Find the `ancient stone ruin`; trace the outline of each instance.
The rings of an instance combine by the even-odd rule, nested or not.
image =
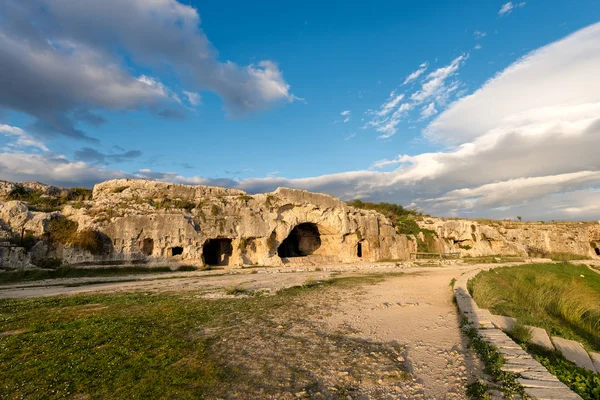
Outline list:
[[[0,269],[55,267],[59,265],[153,265],[234,266],[268,265],[275,266],[370,262],[384,260],[408,260],[423,251],[461,256],[504,255],[532,256],[532,248],[538,255],[550,252],[574,253],[591,258],[600,258],[600,225],[596,223],[568,223],[554,224],[495,221],[486,222],[420,217],[416,221],[423,231],[417,235],[402,234],[390,219],[374,211],[358,209],[330,196],[299,190],[280,188],[273,192],[250,196],[239,190],[216,187],[184,185],[143,180],[121,179],[96,184],[92,191],[81,189],[64,189],[38,183],[22,183],[0,182]],[[426,239],[423,232],[430,233]]]

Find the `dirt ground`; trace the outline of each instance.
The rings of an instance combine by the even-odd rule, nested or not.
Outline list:
[[[451,280],[482,265],[450,264],[427,267],[392,263],[367,266],[344,266],[298,270],[271,268],[208,271],[171,274],[94,278],[68,278],[0,286],[0,298],[19,298],[87,293],[108,293],[132,291],[201,293],[204,298],[220,298],[234,295],[232,289],[239,289],[240,293],[259,290],[267,293],[332,277],[359,276],[366,273],[403,273],[388,276],[378,283],[360,285],[353,289],[317,290],[305,298],[301,318],[297,315],[272,315],[268,320],[274,326],[266,330],[255,324],[244,330],[245,337],[235,337],[222,351],[235,356],[241,365],[245,362],[242,354],[264,368],[256,371],[257,379],[264,379],[267,369],[273,381],[286,385],[294,379],[283,373],[279,377],[275,367],[284,355],[277,351],[261,352],[260,348],[268,347],[293,348],[300,353],[313,351],[317,356],[293,368],[313,369],[315,379],[314,386],[301,385],[295,394],[295,398],[398,399],[464,399],[467,384],[482,375],[482,367],[476,357],[467,348],[460,331],[460,318],[452,301]],[[283,331],[275,338],[272,333],[273,329]]]

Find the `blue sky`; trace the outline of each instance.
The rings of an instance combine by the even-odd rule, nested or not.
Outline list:
[[[594,85],[567,85],[573,77],[579,82],[594,79],[590,66],[597,62],[588,49],[599,49],[595,25],[600,17],[600,1],[475,1],[303,2],[296,5],[274,2],[119,1],[34,0],[26,3],[9,0],[0,5],[0,58],[11,61],[0,68],[0,179],[35,180],[70,186],[85,185],[116,177],[135,177],[234,186],[253,192],[289,186],[330,193],[338,197],[399,202],[440,215],[511,217],[585,219],[597,218],[598,162],[578,148],[564,149],[583,162],[577,165],[548,162],[547,170],[539,169],[536,157],[507,152],[511,146],[495,149],[498,159],[486,166],[487,156],[476,160],[466,147],[483,148],[481,143],[519,116],[554,107],[574,106],[573,99],[592,96],[578,106],[597,104]],[[553,127],[588,122],[580,128],[587,134],[594,121],[578,112],[553,123]],[[513,130],[502,135],[530,135],[545,122],[536,120],[538,125],[510,125]],[[568,56],[583,58],[574,68],[562,57],[583,42],[592,44]],[[531,151],[542,160],[554,150],[533,146]],[[540,103],[532,93],[548,89],[547,103]],[[513,108],[504,88],[523,101]],[[488,124],[487,111],[509,108],[511,112],[490,116]],[[524,71],[514,79],[508,72],[520,65]],[[571,45],[560,46],[560,40],[571,37]],[[540,48],[550,48],[550,56],[540,55]],[[552,79],[557,67],[563,71],[558,79]],[[462,127],[473,127],[471,134],[463,134]],[[528,76],[542,77],[533,84]]]

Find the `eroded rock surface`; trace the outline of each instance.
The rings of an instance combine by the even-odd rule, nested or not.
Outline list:
[[[60,212],[31,212],[24,201],[0,201],[0,218],[10,230],[9,235],[17,242],[26,234],[39,238],[52,237],[49,226],[53,219],[64,217],[77,223],[78,232],[88,229],[100,232],[103,238],[102,250],[95,254],[68,243],[56,243],[43,247],[36,244],[38,252],[49,258],[55,258],[69,264],[94,263],[163,263],[169,261],[193,265],[274,265],[369,261],[384,259],[408,259],[416,249],[415,238],[398,234],[390,220],[374,211],[358,210],[331,196],[299,190],[280,188],[271,193],[250,196],[239,190],[204,186],[193,186],[152,181],[123,179],[104,182],[94,187],[92,200],[72,202],[63,206]],[[31,188],[46,193],[48,188]]]

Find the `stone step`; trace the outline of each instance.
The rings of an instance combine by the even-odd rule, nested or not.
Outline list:
[[[597,371],[590,357],[587,352],[579,342],[565,339],[558,337],[553,336],[552,341],[557,350],[568,360],[574,363],[578,366],[589,370],[594,372],[598,372]]]

